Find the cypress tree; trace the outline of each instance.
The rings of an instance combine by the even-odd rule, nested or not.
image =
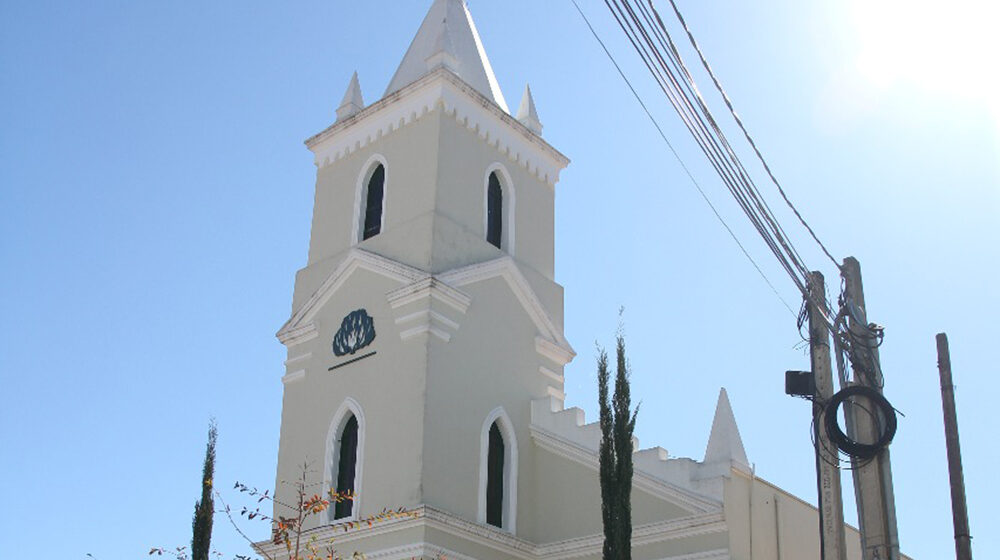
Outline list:
[[[615,387],[613,397],[609,399],[609,386],[610,374],[607,352],[601,349],[598,356],[598,373],[600,417],[602,436],[599,452],[599,468],[602,502],[602,517],[604,533],[603,560],[631,560],[631,492],[633,472],[632,456],[633,450],[632,440],[638,409],[631,411],[628,361],[625,356],[624,335],[619,331],[617,338]]]
[[[205,458],[203,466],[202,487],[201,499],[196,502],[192,526],[191,560],[209,560],[210,546],[214,511],[213,484],[217,430],[216,422],[212,420],[209,427]]]

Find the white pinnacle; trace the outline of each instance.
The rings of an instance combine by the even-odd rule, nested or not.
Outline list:
[[[543,127],[539,119],[531,91],[530,85],[526,85],[516,117],[520,122],[537,135],[541,136]]]
[[[353,75],[340,105],[337,110],[337,122],[344,120],[360,112],[364,107],[364,103],[357,72],[355,71]]]
[[[509,111],[473,21],[464,0],[435,0],[428,12],[411,44],[385,92],[386,96],[403,88],[442,66],[448,69],[477,91],[495,103],[507,113]]]
[[[724,462],[730,462],[748,469],[749,464],[726,390],[722,388],[720,392],[710,435],[704,459],[705,464]]]

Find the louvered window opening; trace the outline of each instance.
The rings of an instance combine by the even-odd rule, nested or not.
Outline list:
[[[497,423],[493,423],[489,432],[489,445],[487,461],[486,517],[487,524],[502,528],[503,520],[504,469],[504,459],[505,451],[503,438]]]
[[[336,489],[337,493],[351,492],[355,490],[355,483],[358,439],[358,423],[353,414],[344,427],[340,440]],[[334,519],[339,519],[351,516],[353,507],[353,500],[345,500],[336,503],[334,507]]]
[[[384,167],[380,164],[375,170],[369,180],[367,187],[367,193],[363,234],[362,239],[366,240],[380,233],[382,218],[385,174]]]
[[[487,198],[487,241],[496,247],[501,249],[503,202],[503,194],[501,185],[496,172],[492,172],[489,178]]]

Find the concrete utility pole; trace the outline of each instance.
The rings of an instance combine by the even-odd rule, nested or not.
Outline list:
[[[867,461],[852,459],[854,484],[864,560],[899,560],[900,556],[889,450],[885,447],[872,459]],[[848,327],[852,335],[853,359],[863,363],[853,363],[855,374],[854,384],[865,384],[881,394],[882,388],[878,379],[866,379],[863,373],[859,375],[859,370],[866,368],[875,376],[879,376],[880,369],[877,343],[869,330],[859,261],[852,257],[844,259],[842,271],[847,299],[847,305],[851,306]],[[868,410],[845,403],[845,414],[849,419],[847,423],[849,437],[855,441],[872,442],[878,439],[879,422],[876,415],[880,413],[876,409]]]
[[[959,438],[948,341],[945,333],[941,333],[936,336],[939,369],[950,480],[956,553],[957,560],[968,560],[972,559],[964,479]]]
[[[823,428],[825,404],[834,394],[831,361],[829,331],[820,310],[814,302],[825,302],[825,284],[823,275],[818,272],[811,272],[809,284],[810,297],[808,304],[811,366],[815,381],[815,395],[813,400],[814,434],[816,445],[816,457],[821,537],[821,560],[846,560],[846,549],[841,481],[837,448]]]

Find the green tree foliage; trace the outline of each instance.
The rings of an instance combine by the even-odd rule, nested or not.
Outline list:
[[[609,382],[610,374],[607,352],[600,348],[597,362],[599,391],[600,421],[602,436],[599,453],[599,468],[602,502],[602,517],[604,533],[603,560],[631,560],[631,492],[633,473],[633,435],[638,409],[630,410],[631,406],[628,363],[625,356],[624,334],[619,330],[617,337],[617,358],[614,395],[609,400]]]
[[[213,483],[216,450],[217,430],[216,422],[212,420],[209,427],[205,458],[203,468],[201,499],[196,502],[192,526],[191,560],[209,560],[214,510]]]

